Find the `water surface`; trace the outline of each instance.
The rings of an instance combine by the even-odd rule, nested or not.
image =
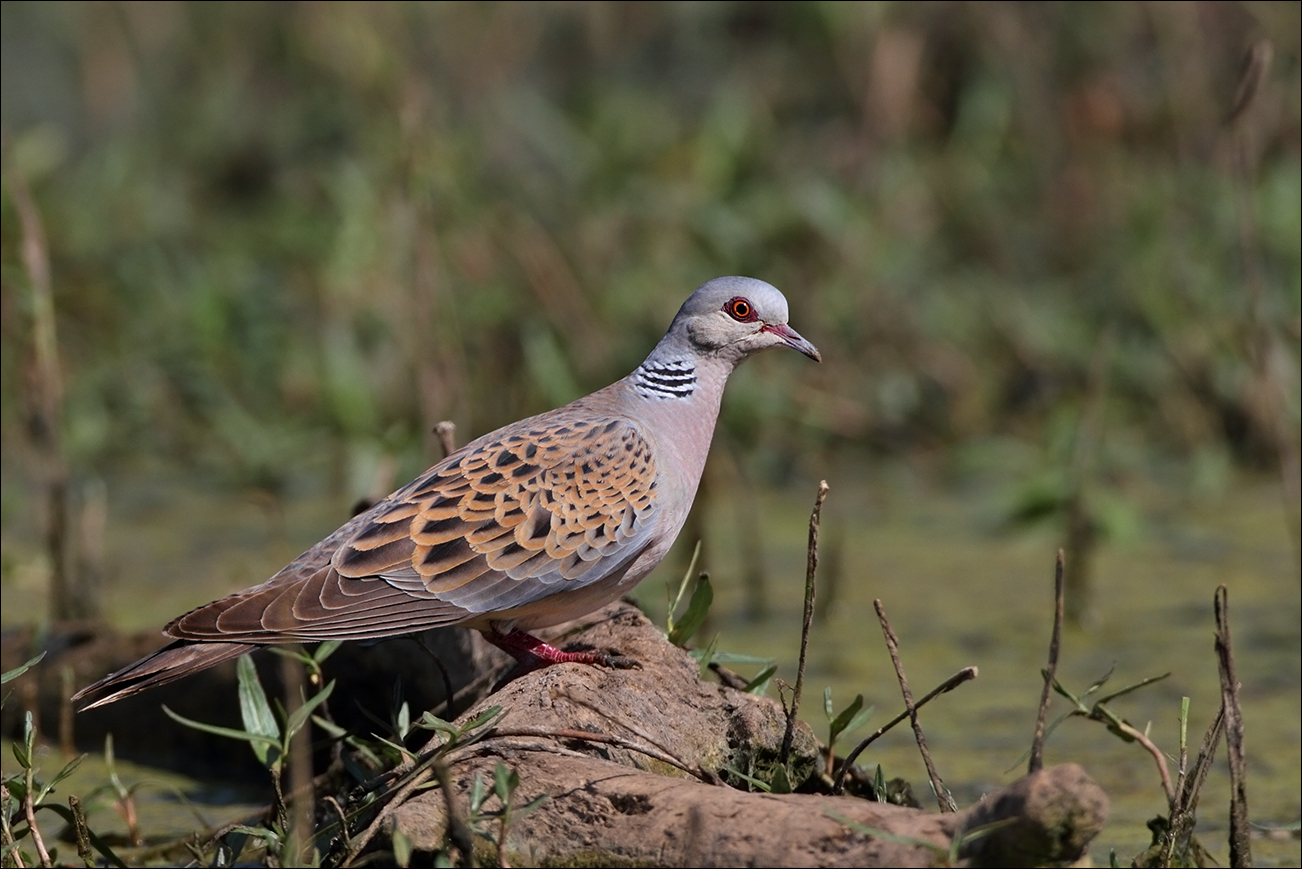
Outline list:
[[[865,733],[903,708],[871,601],[880,598],[892,622],[915,697],[965,666],[978,666],[980,678],[933,702],[921,717],[938,771],[962,806],[1023,774],[1050,635],[1054,555],[1060,542],[1052,530],[1011,531],[1001,526],[998,492],[945,490],[899,469],[847,470],[834,476],[824,513],[820,593],[830,606],[812,636],[802,717],[825,734],[821,692],[830,685],[838,709],[859,692],[878,710]],[[1105,545],[1097,556],[1095,598],[1088,625],[1066,631],[1058,676],[1065,685],[1080,691],[1115,665],[1111,688],[1170,671],[1171,678],[1115,702],[1114,709],[1175,756],[1180,697],[1191,698],[1190,734],[1195,746],[1220,704],[1211,598],[1218,583],[1227,585],[1245,722],[1251,818],[1260,823],[1286,823],[1299,819],[1302,677],[1302,603],[1297,566],[1275,482],[1245,478],[1216,494],[1188,497],[1140,484],[1126,494],[1144,520],[1130,540]],[[182,474],[154,471],[111,482],[107,552],[109,616],[124,629],[152,629],[190,607],[260,581],[343,520],[349,499],[305,486],[284,501],[249,497]],[[787,683],[795,681],[808,519],[816,481],[739,499],[714,492],[705,505],[706,565],[714,579],[717,598],[701,642],[716,634],[723,650],[775,658]],[[1111,819],[1095,844],[1096,862],[1105,864],[1111,848],[1125,861],[1149,844],[1145,821],[1166,809],[1154,763],[1139,747],[1123,743],[1097,723],[1069,719],[1049,739],[1045,763],[1080,762],[1110,795]],[[6,527],[5,624],[40,619],[44,569],[20,520]],[[930,807],[926,774],[908,727],[898,727],[860,758],[910,782]],[[1224,864],[1229,787],[1223,751],[1201,797],[1200,822],[1204,844]],[[666,582],[678,579],[688,556],[685,539],[636,594],[662,624]],[[1258,865],[1299,865],[1299,842],[1294,838],[1252,843]],[[744,567],[761,563],[768,615],[754,619]],[[1059,698],[1053,716],[1067,710]]]

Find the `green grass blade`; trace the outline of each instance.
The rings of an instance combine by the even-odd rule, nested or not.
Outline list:
[[[669,633],[668,638],[672,644],[680,646],[692,637],[707,617],[713,598],[713,591],[707,575],[701,574],[686,611],[681,620],[673,626]]]

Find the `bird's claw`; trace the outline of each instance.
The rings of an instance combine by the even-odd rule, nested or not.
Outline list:
[[[611,652],[593,652],[594,659],[591,663],[609,668],[626,670],[633,669],[642,669],[642,665],[636,659]]]

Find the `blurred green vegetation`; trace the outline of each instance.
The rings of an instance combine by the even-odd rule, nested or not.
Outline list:
[[[335,486],[360,495],[386,455],[412,473],[437,456],[432,425],[452,418],[465,439],[610,382],[637,364],[691,288],[721,273],[760,276],[788,293],[795,325],[824,351],[822,367],[767,359],[741,370],[726,402],[722,430],[768,479],[798,467],[823,475],[829,453],[938,456],[949,474],[1053,472],[1068,461],[1102,334],[1114,334],[1097,426],[1110,445],[1101,467],[1123,473],[1166,462],[1188,481],[1233,461],[1270,469],[1297,439],[1299,310],[1302,290],[1299,3],[58,3],[3,3],[3,373],[0,384],[6,481],[23,465],[22,444],[42,382],[32,374],[32,305],[12,184],[25,178],[46,230],[63,373],[63,448],[75,475],[160,457],[241,485],[282,493],[299,474],[329,470]],[[1231,117],[1248,48],[1267,39],[1274,53],[1247,108]],[[6,517],[26,503],[6,484]]]
[[[853,614],[881,595],[905,631],[983,650],[983,680],[1011,688],[976,695],[1004,712],[936,718],[964,736],[987,718],[1010,740],[1006,709],[1041,664],[1043,648],[1011,653],[1043,607],[1024,587],[1036,568],[1010,569],[971,525],[919,510],[912,490],[873,501],[868,486],[891,489],[891,472],[853,478],[868,462],[895,461],[979,491],[1008,488],[1007,521],[1063,520],[1088,492],[1089,536],[1124,534],[1147,504],[1125,489],[1129,477],[1193,495],[1223,486],[1236,467],[1280,477],[1296,531],[1302,271],[1302,4],[1291,2],[318,3],[4,2],[0,7],[0,448],[6,613],[12,618],[44,585],[42,487],[66,470],[82,525],[105,530],[106,480],[165,467],[162,488],[194,483],[304,502],[330,489],[307,521],[291,510],[257,513],[284,538],[309,543],[343,517],[342,505],[408,478],[439,456],[433,425],[454,419],[461,441],[612,382],[640,362],[691,289],[717,274],[749,274],[777,284],[791,300],[793,324],[824,352],[821,367],[773,354],[747,363],[730,384],[705,494],[733,485],[741,494],[713,555],[721,619],[741,610],[738,574],[804,566],[761,551],[769,533],[803,560],[805,500],[760,498],[762,484],[831,478],[833,507],[854,516],[829,522],[828,579],[840,538],[849,552],[839,600]],[[1166,618],[1187,637],[1191,610],[1172,606],[1168,588],[1205,600],[1227,571],[1254,574],[1244,671],[1287,684],[1253,722],[1280,754],[1265,817],[1287,817],[1296,810],[1296,569],[1269,542],[1278,532],[1240,498],[1205,505],[1233,534],[1178,537],[1183,559],[1105,558],[1099,582],[1121,615],[1083,668],[1141,653],[1185,663],[1196,655],[1153,627]],[[205,590],[245,587],[290,557],[198,510],[195,500],[145,489],[167,508],[114,514],[130,607],[162,607],[136,623],[158,624]],[[45,228],[61,377],[41,368],[39,291],[24,260],[23,190]],[[835,654],[866,661],[866,631],[840,632]],[[836,696],[851,697],[872,681],[847,664]],[[1129,764],[1115,764],[1114,797],[1136,787]],[[1146,806],[1121,813],[1142,848]],[[764,622],[754,646],[786,649],[772,626]],[[773,586],[774,608],[796,613],[787,584]],[[1001,683],[998,649],[1022,668]],[[219,568],[202,557],[229,540]]]

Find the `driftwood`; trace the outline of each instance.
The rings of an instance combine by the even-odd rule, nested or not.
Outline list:
[[[634,607],[617,603],[558,639],[568,646],[613,649],[642,663],[632,671],[565,665],[526,674],[481,701],[462,716],[463,721],[497,705],[504,711],[484,740],[451,751],[447,757],[449,791],[426,789],[387,810],[372,846],[388,850],[397,832],[419,852],[446,849],[448,800],[463,818],[476,775],[491,785],[498,762],[515,771],[521,781],[511,801],[514,810],[543,795],[542,806],[509,822],[502,865],[819,866],[919,866],[945,863],[952,851],[966,865],[1069,865],[1079,860],[1106,817],[1107,798],[1079,767],[1070,764],[1042,770],[992,794],[965,812],[941,814],[864,800],[811,793],[771,794],[725,786],[714,773],[741,783],[726,767],[768,781],[782,744],[785,720],[777,703],[700,679],[698,664],[664,638]],[[793,783],[816,787],[820,746],[803,723],[796,730],[792,753]],[[476,858],[482,863],[498,862],[500,801],[491,796],[476,831]]]
[[[469,825],[478,863],[503,865],[866,866],[939,865],[951,860],[964,865],[1069,865],[1079,860],[1106,817],[1107,799],[1079,767],[1070,764],[1037,771],[962,812],[941,814],[848,796],[830,797],[818,771],[826,766],[817,741],[803,722],[794,731],[789,766],[797,794],[750,793],[741,775],[771,781],[787,723],[778,703],[701,678],[699,665],[665,638],[635,607],[620,603],[543,636],[565,647],[610,649],[638,660],[640,669],[614,670],[567,664],[525,674],[488,693],[511,663],[471,632],[435,631],[424,642],[443,661],[458,696],[462,722],[498,705],[503,712],[483,738],[447,752],[443,777],[449,788],[402,789],[400,779],[379,795],[383,813],[358,816],[349,832],[355,844],[366,823],[373,826],[364,851],[393,851],[396,839],[422,853],[448,849],[447,804],[465,818],[476,775],[491,785],[499,762],[520,777],[511,804],[516,810],[540,795],[546,800],[533,811],[511,817],[501,856],[501,804],[493,795]],[[76,718],[77,741],[93,748],[108,728],[124,743],[144,729],[156,751],[173,737],[184,754],[216,766],[225,751],[243,759],[248,748],[226,739],[198,750],[189,741],[203,736],[166,720],[141,728],[162,702],[206,720],[235,711],[233,673],[215,671]],[[395,677],[400,674],[415,712],[441,704],[443,679],[429,654],[411,641],[394,641],[371,648],[346,646],[328,661],[327,677],[340,680],[330,702],[337,715],[367,703],[376,717],[385,718]],[[69,680],[56,674],[70,670],[79,686],[140,653],[143,640],[112,642],[92,631],[64,640],[30,677],[40,683],[19,687],[7,715],[36,700],[51,736]],[[5,658],[20,658],[31,650],[10,633]],[[275,693],[276,666],[260,666],[270,693]],[[213,706],[204,712],[189,706],[202,701]],[[370,733],[370,721],[353,727]]]

